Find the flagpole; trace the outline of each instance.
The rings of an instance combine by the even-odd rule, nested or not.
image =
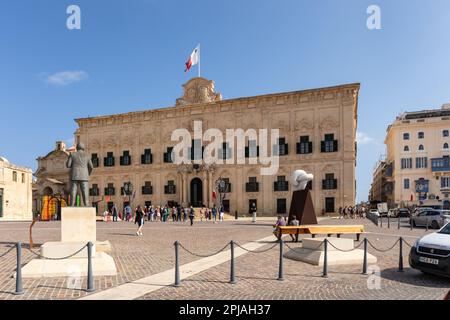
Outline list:
[[[198,45],[199,49],[199,55],[198,70],[198,77],[201,77],[201,53],[200,44]]]

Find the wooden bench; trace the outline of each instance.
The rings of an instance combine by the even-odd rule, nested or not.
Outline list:
[[[329,238],[332,234],[336,234],[339,239],[342,234],[356,234],[357,240],[358,241],[360,240],[360,236],[364,231],[364,225],[302,225],[300,226],[278,226],[274,232],[275,236],[279,239],[285,234],[295,235],[295,241],[298,242],[298,238],[299,234],[311,234],[313,238],[319,234],[326,234]]]

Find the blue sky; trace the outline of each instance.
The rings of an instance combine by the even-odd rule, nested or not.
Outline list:
[[[226,98],[303,89],[357,82],[361,83],[358,130],[362,138],[358,148],[357,185],[357,200],[367,199],[374,163],[384,151],[383,141],[386,127],[401,111],[437,108],[450,99],[450,1],[362,0],[231,0],[227,1],[115,0],[0,0],[0,105],[2,117],[0,128],[0,153],[15,163],[37,168],[35,158],[53,149],[56,140],[70,140],[76,128],[74,118],[171,106],[182,93],[181,85],[197,72],[184,73],[184,62],[197,43],[202,43],[202,76],[216,81],[216,89]],[[67,30],[66,25],[66,8],[73,3],[81,7],[82,30]],[[373,3],[381,7],[382,30],[371,30],[366,27],[367,7]]]

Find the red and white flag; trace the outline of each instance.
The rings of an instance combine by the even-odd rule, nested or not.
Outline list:
[[[193,51],[185,64],[186,66],[185,72],[187,72],[193,66],[198,64],[200,60],[200,45],[198,45]]]

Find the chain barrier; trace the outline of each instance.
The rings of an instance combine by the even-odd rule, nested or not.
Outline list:
[[[5,256],[10,252],[16,248],[14,245],[13,247],[12,247],[9,249],[4,253],[0,255],[0,259],[1,258]]]
[[[245,248],[239,244],[235,242],[235,245],[247,252],[252,253],[256,253],[254,254],[260,253],[264,253],[269,251],[278,245],[279,245],[279,241],[275,241],[272,246],[266,249],[262,250],[254,251],[256,250],[250,250]]]
[[[34,251],[30,248],[25,248],[28,250],[33,254],[38,257],[42,259],[49,260],[54,260],[52,261],[58,260],[62,260],[70,258],[76,255],[82,251],[88,246],[86,245],[83,246],[83,247],[74,253],[65,257],[57,258],[52,258],[46,257]]]
[[[194,256],[195,256],[203,258],[207,258],[216,255],[221,252],[225,250],[229,245],[229,243],[221,249],[214,253],[206,255],[195,253],[191,251],[186,248],[180,243],[179,242],[179,246],[188,253]]]
[[[403,244],[404,242],[407,246],[412,248],[414,246],[409,243],[403,238]]]
[[[360,245],[358,245],[352,249],[350,250],[346,250],[338,248],[337,247],[333,245],[331,241],[328,241],[328,244],[332,247],[339,251],[344,252],[351,252],[361,247],[361,244],[362,246],[364,242],[363,241],[358,244]]]
[[[372,244],[370,240],[368,240],[368,244],[375,250],[379,252],[380,252],[384,253],[389,251],[391,250],[399,243],[400,239],[398,239],[390,248],[386,249],[379,249],[377,248]]]

